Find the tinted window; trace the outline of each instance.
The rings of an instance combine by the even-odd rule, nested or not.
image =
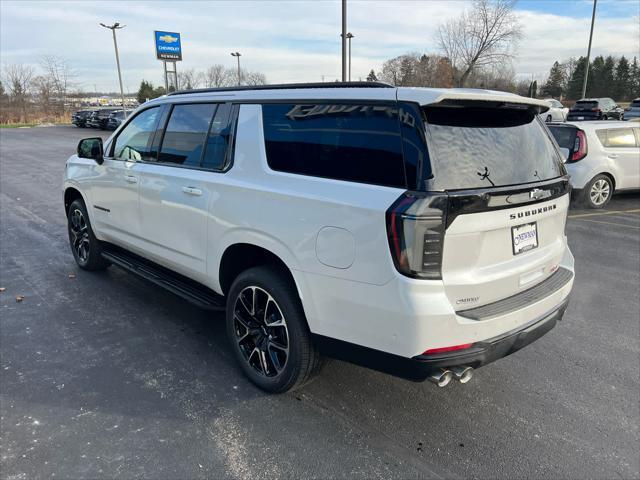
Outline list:
[[[578,108],[583,109],[590,108],[594,108],[598,107],[598,102],[596,101],[577,101],[575,105]]]
[[[602,145],[608,147],[635,147],[636,143],[634,134],[632,128],[625,128],[621,129],[608,129],[595,131]]]
[[[548,128],[554,137],[560,148],[565,148],[571,150],[574,146],[576,129],[568,127],[560,126],[549,126]]]
[[[223,168],[231,136],[232,125],[230,121],[232,106],[231,104],[220,104],[217,109],[207,137],[206,147],[202,165],[203,168],[218,170]]]
[[[149,144],[155,130],[158,116],[160,110],[157,106],[143,111],[139,114],[121,131],[116,140],[113,154],[115,158],[130,160],[155,160],[150,152]]]
[[[178,104],[173,107],[164,135],[158,159],[161,162],[195,166],[200,166],[204,143],[215,108],[215,104]]]
[[[336,104],[270,104],[262,106],[267,161],[272,169],[287,172],[350,181],[401,187],[406,185],[404,171],[397,107],[378,105]]]
[[[438,190],[474,188],[514,185],[546,180],[563,175],[565,171],[555,147],[534,113],[528,110],[488,108],[456,108],[426,107],[425,111],[428,128],[427,138],[433,171],[433,188]]]
[[[630,105],[632,107],[640,107],[640,100],[633,100]]]

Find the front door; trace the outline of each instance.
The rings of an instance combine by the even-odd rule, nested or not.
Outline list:
[[[141,162],[149,158],[150,145],[155,131],[160,109],[156,107],[141,111],[120,133],[107,149],[103,164],[99,168],[98,176],[94,179],[91,191],[93,204],[94,220],[97,228],[108,241],[125,246],[138,246],[140,242],[140,233],[139,188]]]

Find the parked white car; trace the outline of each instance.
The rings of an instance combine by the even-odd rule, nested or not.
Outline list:
[[[608,203],[614,193],[626,190],[640,189],[640,128],[623,121],[582,121],[574,123],[554,124],[548,125],[566,159],[565,166],[570,175],[570,180],[579,201],[590,208],[602,208]]]
[[[544,101],[548,103],[549,107],[549,110],[541,115],[541,119],[542,117],[545,122],[565,122],[569,111],[569,108],[563,106],[562,103],[555,99],[545,99]]]
[[[475,90],[396,88],[385,84],[349,82],[179,92],[148,102],[132,113],[104,144],[100,138],[85,139],[65,164],[64,199],[71,250],[80,269],[97,270],[115,264],[205,308],[224,310],[231,350],[247,377],[262,389],[277,393],[301,386],[319,370],[321,351],[411,378],[427,378],[442,387],[453,379],[466,383],[474,369],[508,355],[541,337],[563,317],[573,283],[574,262],[564,233],[570,186],[560,153],[538,115],[549,107],[545,102],[505,93]]]

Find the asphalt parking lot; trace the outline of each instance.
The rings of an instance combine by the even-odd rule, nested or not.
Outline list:
[[[0,130],[0,287],[6,290],[0,294],[0,477],[8,479],[54,478],[460,478],[638,478],[640,474],[640,194],[616,196],[605,211],[571,210],[566,230],[576,261],[577,275],[570,305],[563,321],[549,334],[524,350],[477,371],[471,383],[439,389],[429,383],[413,383],[338,361],[331,362],[316,381],[298,392],[269,397],[246,381],[234,363],[225,341],[222,315],[207,313],[118,269],[92,274],[77,269],[68,247],[61,187],[64,164],[80,138],[95,135],[95,131],[64,127]]]

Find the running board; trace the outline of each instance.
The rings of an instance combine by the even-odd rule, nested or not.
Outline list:
[[[105,245],[102,256],[113,264],[141,277],[181,297],[200,308],[219,311],[225,309],[225,298],[203,285],[157,264],[132,253],[111,245]]]

